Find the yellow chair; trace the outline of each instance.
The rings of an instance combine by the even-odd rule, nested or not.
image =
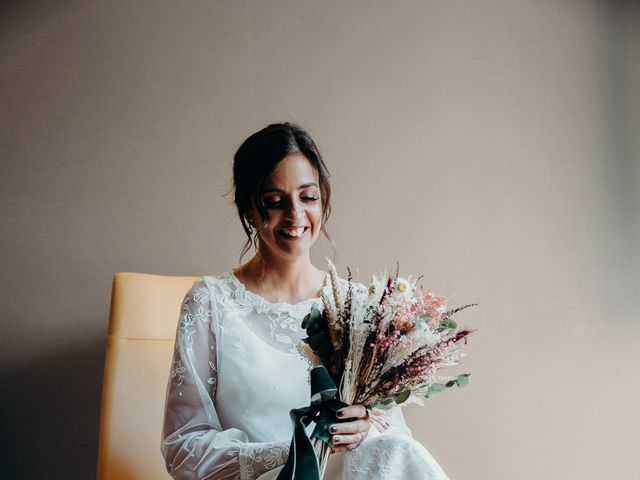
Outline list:
[[[131,273],[116,273],[113,282],[103,384],[97,476],[97,480],[146,480],[169,479],[160,451],[161,432],[167,380],[169,375],[180,305],[185,294],[197,277],[178,277]]]

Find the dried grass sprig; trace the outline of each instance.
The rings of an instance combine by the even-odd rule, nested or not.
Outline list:
[[[456,313],[457,313],[467,308],[478,305],[478,303],[471,303],[473,304],[469,304],[459,307],[458,307],[452,310],[448,310],[443,313],[442,315],[442,319],[449,318]]]

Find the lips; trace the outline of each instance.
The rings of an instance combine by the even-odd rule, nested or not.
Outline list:
[[[292,227],[286,227],[288,228],[278,230],[278,233],[285,238],[289,239],[290,238],[299,238],[305,234],[309,227],[307,226],[296,226]]]

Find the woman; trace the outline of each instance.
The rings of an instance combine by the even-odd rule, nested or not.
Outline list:
[[[287,459],[292,430],[288,410],[309,404],[308,366],[295,347],[305,335],[299,324],[313,305],[321,309],[320,291],[333,288],[330,277],[310,263],[310,249],[322,231],[329,239],[325,227],[330,211],[329,173],[314,142],[308,133],[296,125],[285,123],[270,125],[246,139],[234,156],[234,191],[239,217],[248,239],[241,256],[254,244],[256,254],[232,272],[199,278],[184,298],[177,331],[174,357],[168,385],[161,449],[169,472],[175,479],[274,479]],[[362,405],[352,405],[338,412],[342,422],[332,425],[334,448],[325,479],[446,479],[446,475],[425,449],[412,438],[398,408],[389,413],[375,412],[371,417]],[[338,288],[344,292],[348,285],[341,279]]]

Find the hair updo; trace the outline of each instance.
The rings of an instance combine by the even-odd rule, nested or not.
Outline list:
[[[258,230],[252,236],[253,230],[248,218],[254,203],[264,222],[268,217],[267,210],[262,199],[263,188],[269,176],[283,159],[292,154],[303,154],[317,173],[322,205],[322,225],[321,230],[328,240],[333,243],[325,227],[331,211],[330,199],[331,189],[329,178],[330,174],[314,141],[307,131],[294,123],[287,122],[271,124],[248,137],[237,150],[234,156],[233,171],[233,180],[234,200],[242,226],[248,238],[240,254],[240,261],[252,244],[257,250]]]

